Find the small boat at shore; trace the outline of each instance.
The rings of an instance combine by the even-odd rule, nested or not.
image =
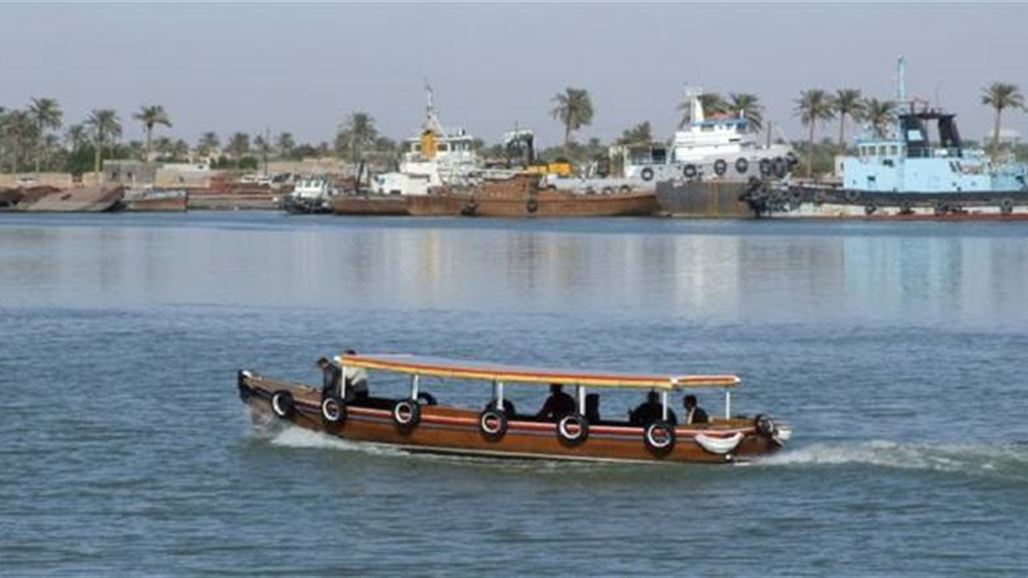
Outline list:
[[[731,414],[731,390],[741,383],[735,375],[676,375],[542,368],[409,355],[367,355],[350,353],[334,358],[346,370],[357,369],[407,378],[409,386],[408,394],[398,398],[350,396],[345,382],[339,395],[323,392],[321,388],[271,379],[247,370],[238,372],[237,387],[241,399],[249,406],[255,421],[277,421],[353,441],[390,445],[410,452],[554,460],[722,463],[744,461],[779,450],[790,437],[792,428],[764,414],[750,417]],[[553,384],[575,388],[574,410],[550,420],[519,412],[505,394],[507,385],[546,386]],[[594,388],[659,392],[660,411],[644,423],[599,418],[599,394],[586,392]],[[669,397],[677,391],[712,388],[724,391],[724,417],[712,417],[705,423],[676,425],[670,416]],[[468,387],[480,387],[490,393],[483,397],[484,410],[442,404],[424,389],[423,377],[445,379],[447,387],[461,387],[464,398]]]

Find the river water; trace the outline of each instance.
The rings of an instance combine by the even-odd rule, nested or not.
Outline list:
[[[1023,576],[1028,570],[1028,252],[1028,228],[1020,224],[721,222],[628,219],[551,221],[358,219],[234,213],[194,213],[182,215],[0,216],[0,573],[11,575],[513,575],[814,575]],[[315,358],[349,347],[362,351],[400,351],[502,361],[633,370],[739,373],[745,382],[733,399],[733,411],[772,411],[796,428],[790,447],[773,457],[745,466],[596,465],[489,461],[408,455],[357,446],[300,430],[254,428],[234,391],[238,367],[316,384]],[[431,382],[427,387],[445,402],[481,406],[488,391]],[[615,392],[604,397],[603,412],[618,415],[639,400]],[[531,388],[510,388],[518,407],[533,407],[542,397]],[[721,412],[720,398],[702,393],[700,405]]]

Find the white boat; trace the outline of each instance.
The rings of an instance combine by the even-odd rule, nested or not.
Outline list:
[[[282,198],[282,208],[291,213],[324,213],[331,212],[331,199],[338,194],[338,190],[327,178],[315,177],[305,177],[296,181],[293,191]]]
[[[609,176],[604,178],[548,176],[545,184],[554,188],[586,193],[654,189],[656,182],[676,180],[724,182],[748,181],[752,177],[764,179],[786,177],[796,162],[796,157],[789,144],[761,144],[761,134],[753,129],[750,123],[741,113],[735,116],[720,114],[707,117],[700,98],[704,92],[698,90],[687,92],[690,103],[690,123],[681,130],[676,131],[670,145],[655,143],[644,145],[614,147],[611,156],[618,159],[623,167],[620,176]]]
[[[471,187],[480,183],[483,169],[481,160],[474,148],[473,137],[462,128],[448,129],[443,127],[435,111],[432,88],[427,87],[428,101],[426,109],[426,118],[420,135],[405,140],[405,151],[398,171],[376,175],[372,180],[372,193],[388,195],[427,195],[433,189],[441,187]]]

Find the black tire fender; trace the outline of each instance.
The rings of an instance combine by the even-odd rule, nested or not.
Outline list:
[[[530,198],[526,203],[526,211],[530,214],[536,213],[539,209],[539,204],[538,200],[534,198]]]
[[[321,411],[323,422],[326,424],[335,425],[345,423],[348,414],[346,406],[342,399],[336,396],[326,396],[321,403]]]
[[[292,393],[286,390],[279,390],[273,393],[270,402],[273,413],[278,417],[282,419],[288,419],[292,418],[296,411],[295,402]]]
[[[658,420],[647,425],[644,431],[644,439],[646,447],[654,454],[658,456],[664,456],[670,453],[674,448],[676,440],[675,428],[669,422],[662,420]]]
[[[736,171],[740,174],[744,174],[748,171],[749,167],[749,163],[746,158],[740,157],[735,162],[735,167]]]
[[[436,397],[432,394],[421,390],[418,394],[417,398],[420,404],[430,406],[434,406],[438,404]]]
[[[641,178],[645,181],[651,181],[654,177],[654,173],[651,167],[647,167],[642,170],[640,174]]]
[[[404,399],[396,402],[393,407],[392,412],[393,420],[398,430],[402,433],[409,433],[419,424],[421,416],[421,410],[420,405],[416,400]]]
[[[713,165],[713,170],[717,176],[723,176],[727,171],[727,162],[723,159],[717,159]]]
[[[502,439],[506,433],[508,428],[508,421],[504,411],[491,408],[488,408],[479,415],[479,429],[482,436],[489,441],[498,441]]]
[[[563,417],[558,421],[556,429],[558,438],[564,445],[572,447],[579,445],[587,440],[589,432],[589,427],[588,420],[581,414],[575,413]],[[576,426],[573,431],[572,426]]]
[[[696,166],[692,164],[686,164],[683,169],[683,176],[687,179],[691,179],[696,177],[698,173]]]
[[[759,414],[754,419],[754,426],[759,434],[769,437],[773,436],[777,428],[772,418],[766,414]]]

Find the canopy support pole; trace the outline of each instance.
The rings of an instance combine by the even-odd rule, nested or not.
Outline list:
[[[417,400],[419,392],[419,374],[415,374],[411,376],[411,400]]]
[[[578,385],[576,388],[576,393],[578,404],[579,410],[579,414],[584,416],[586,412],[585,404],[586,390],[585,386]]]
[[[496,401],[496,409],[499,411],[504,411],[504,386],[503,382],[494,382],[494,397]]]
[[[661,420],[666,422],[668,419],[668,391],[661,391],[662,416]]]
[[[731,391],[726,388],[725,391],[725,418],[730,420],[731,416]]]

